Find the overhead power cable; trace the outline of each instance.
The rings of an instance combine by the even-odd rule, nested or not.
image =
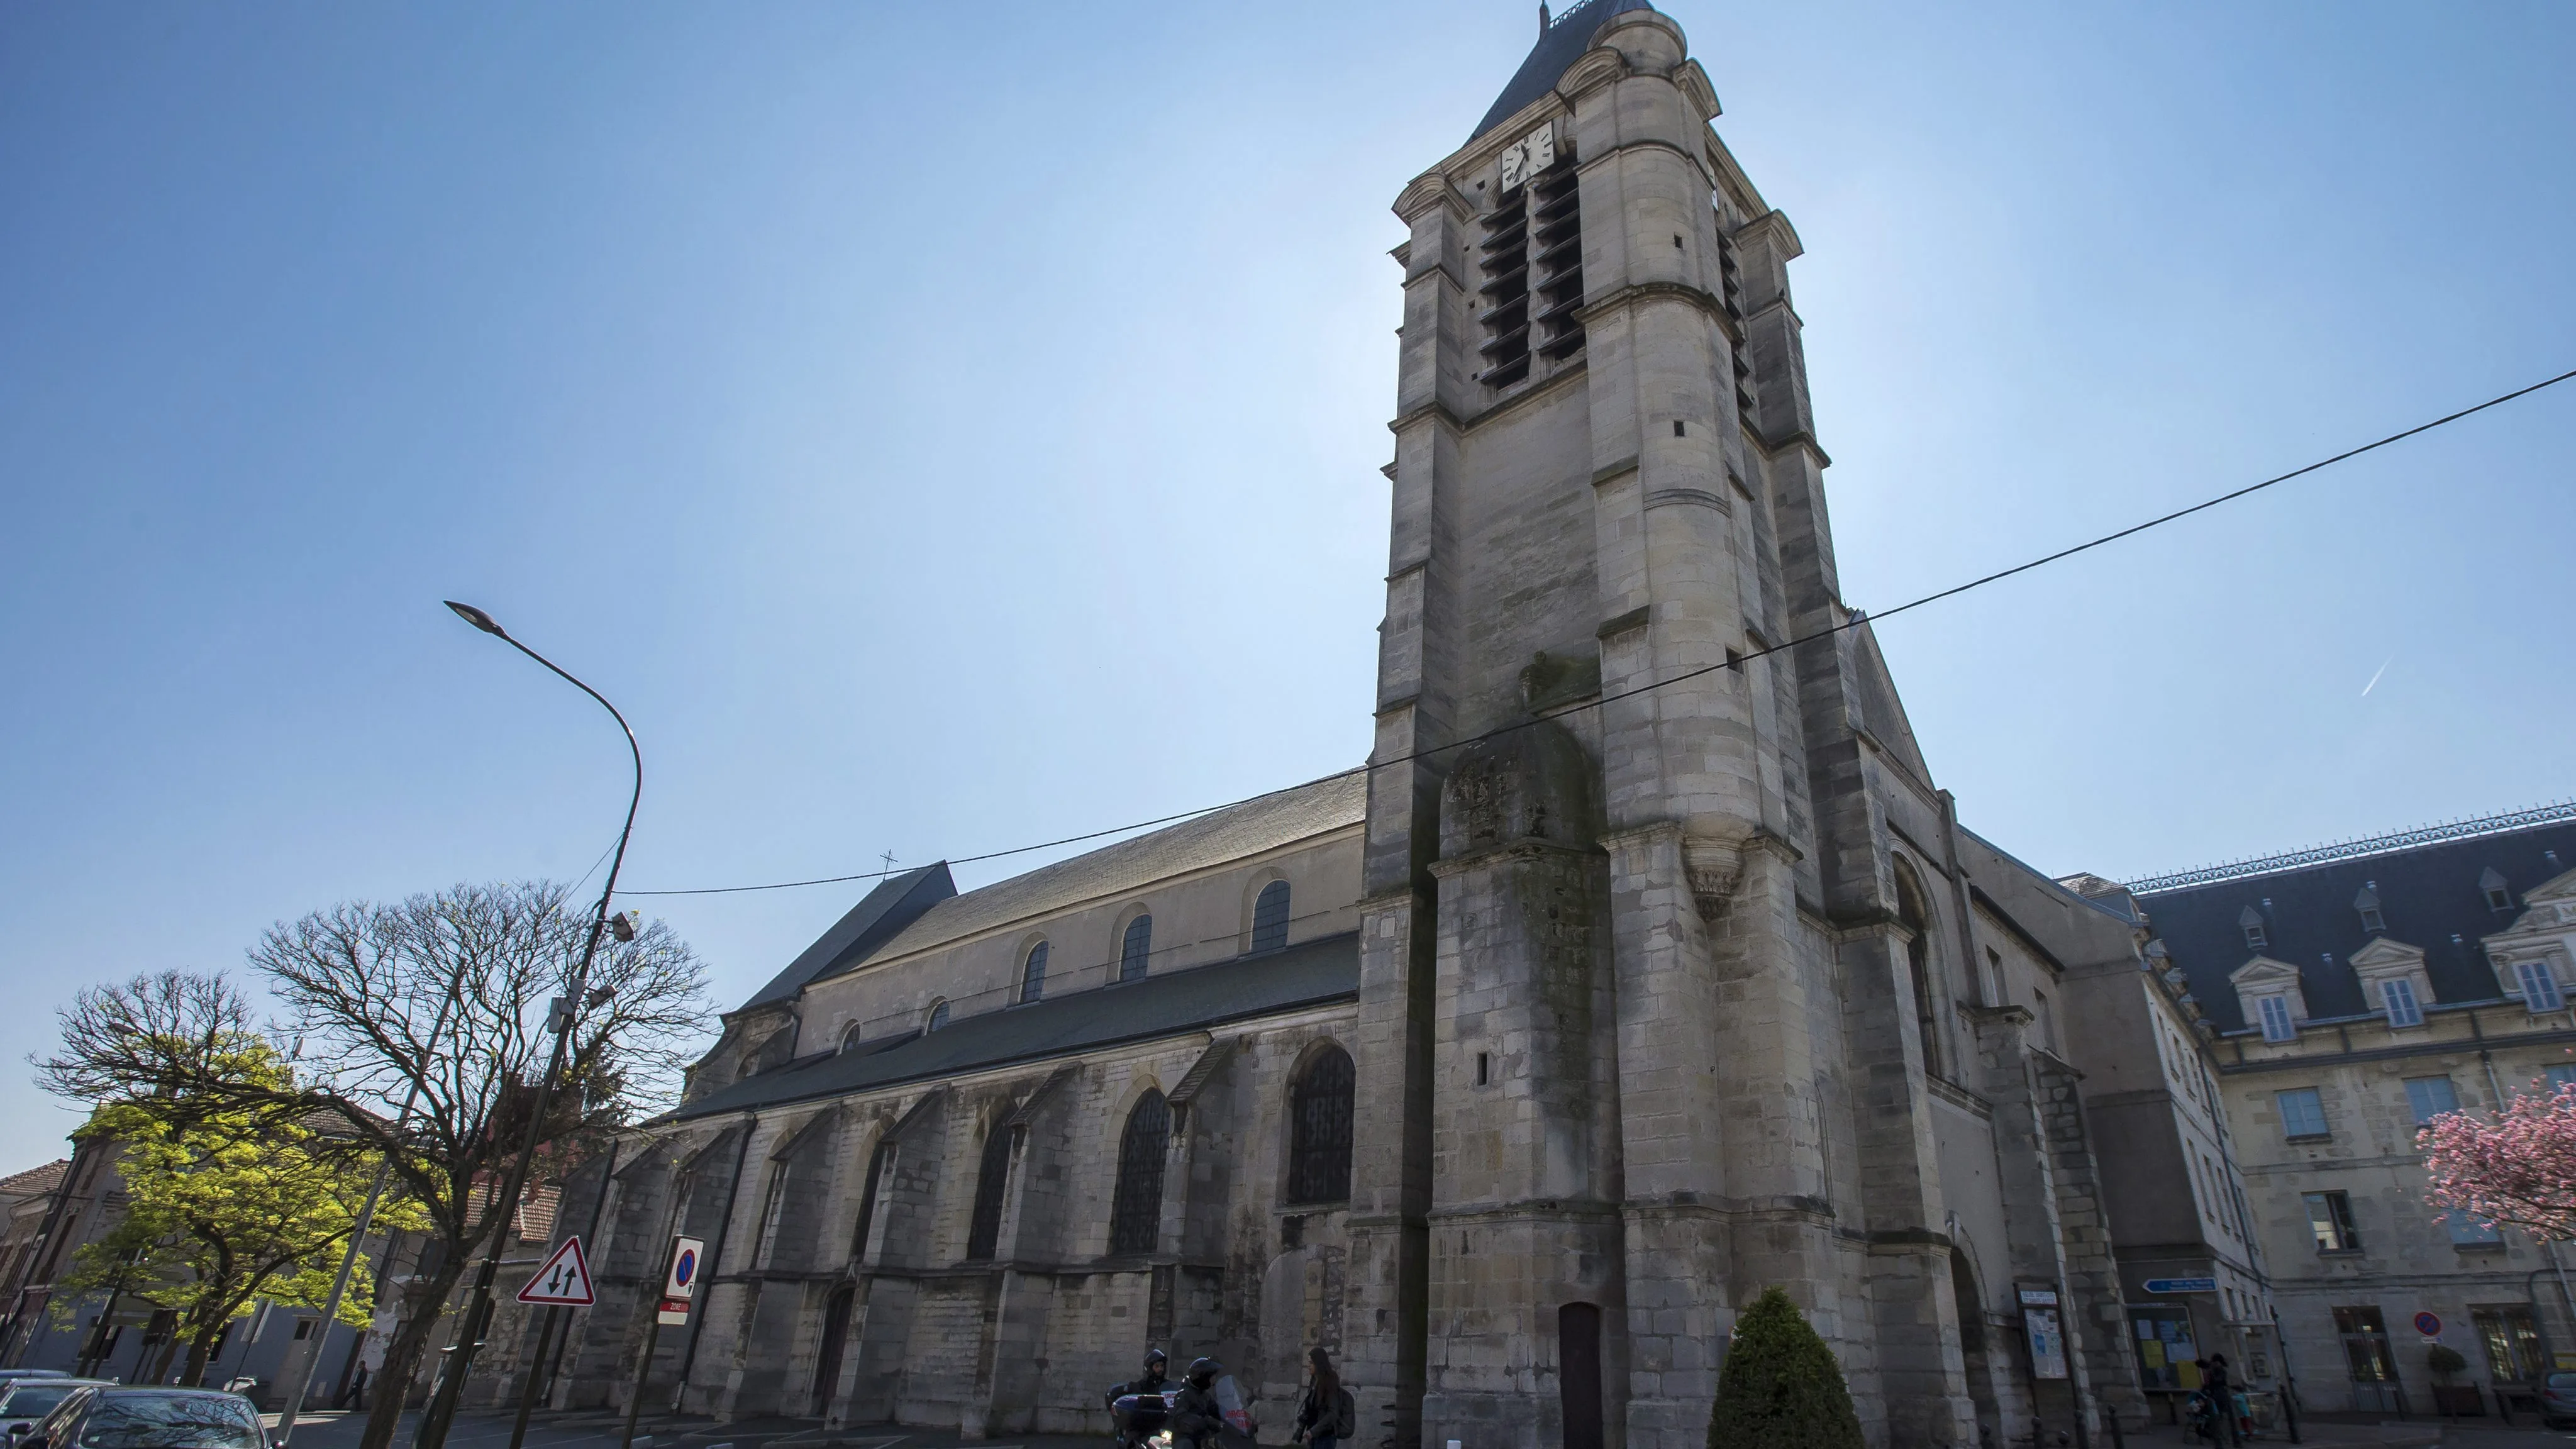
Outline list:
[[[1841,622],[1713,664],[1539,714],[1471,736],[1325,775],[1299,784],[1150,819],[1051,840],[947,860],[950,865],[974,863],[1072,845],[1176,823],[1301,790],[1311,786],[1470,747],[1547,720],[1571,716],[1826,639],[1874,620],[1894,617],[2195,515],[2575,379],[2574,369],[2285,472],[2059,550],[1957,584],[1875,613],[1855,611]],[[737,893],[882,879],[918,866],[827,877],[726,887],[620,891],[624,896],[669,896]]]

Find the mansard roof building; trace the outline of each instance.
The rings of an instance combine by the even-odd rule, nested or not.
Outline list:
[[[2216,1044],[2217,1074],[2288,1344],[2313,1407],[2430,1411],[2438,1386],[2425,1365],[2415,1318],[2426,1313],[2471,1366],[2448,1393],[2528,1398],[2550,1367],[2576,1367],[2576,1305],[2559,1248],[2430,1207],[2416,1133],[2439,1112],[2492,1110],[2523,1091],[2553,1091],[2576,1077],[2576,806],[2554,806],[2137,883],[2136,897]]]
[[[1673,20],[1640,0],[1588,0],[1553,18],[1473,136],[1397,196],[1402,314],[1374,746],[1366,766],[968,892],[939,865],[891,877],[733,1013],[675,1109],[566,1191],[563,1219],[603,1224],[592,1262],[603,1290],[559,1379],[574,1402],[622,1404],[638,1373],[657,1408],[955,1426],[971,1435],[1105,1430],[1100,1389],[1130,1376],[1147,1347],[1221,1357],[1280,1436],[1310,1347],[1334,1352],[1377,1440],[1496,1449],[1698,1448],[1736,1312],[1767,1286],[1785,1287],[1840,1356],[1873,1444],[1964,1446],[2143,1415],[2062,1004],[2075,955],[2045,946],[2053,921],[2090,921],[2085,968],[2146,980],[2137,932],[1965,834],[1917,743],[1869,625],[1842,601],[1788,270],[1802,244],[1712,129],[1718,94]],[[703,1281],[683,1323],[659,1329],[654,1301],[674,1233],[705,1243]]]

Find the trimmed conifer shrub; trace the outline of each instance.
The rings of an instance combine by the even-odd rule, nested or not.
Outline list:
[[[1847,1386],[1831,1350],[1780,1288],[1768,1288],[1737,1320],[1732,1344],[1722,1369],[1708,1437],[1709,1449],[1863,1449],[1863,1438]]]

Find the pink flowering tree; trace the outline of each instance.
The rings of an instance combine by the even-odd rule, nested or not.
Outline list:
[[[2576,1083],[2550,1093],[2524,1093],[2513,1098],[2502,1113],[2483,1116],[2464,1111],[2440,1114],[2419,1131],[2417,1141],[2432,1179],[2427,1198],[2434,1205],[2482,1222],[2520,1228],[2542,1239],[2576,1239]]]

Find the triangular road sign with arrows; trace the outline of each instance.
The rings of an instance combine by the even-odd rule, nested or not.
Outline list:
[[[593,1285],[579,1237],[569,1236],[516,1295],[517,1301],[537,1305],[590,1306],[595,1300]]]

